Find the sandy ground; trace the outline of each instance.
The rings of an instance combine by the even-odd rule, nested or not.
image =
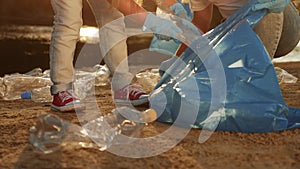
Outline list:
[[[96,149],[90,149],[74,147],[64,147],[58,151],[47,155],[36,153],[33,147],[28,141],[29,133],[29,128],[33,125],[36,115],[40,114],[44,112],[54,114],[69,122],[76,123],[77,119],[76,113],[57,113],[50,110],[49,104],[35,103],[29,100],[17,100],[13,101],[0,101],[0,129],[1,133],[0,146],[0,168],[7,169],[13,168],[18,169],[31,169],[36,168],[40,169],[44,168],[51,169],[67,168],[72,169],[77,168],[79,169],[88,168],[92,169],[103,168],[187,168],[260,168],[296,169],[300,168],[300,129],[289,130],[280,132],[254,134],[223,132],[214,132],[212,136],[205,143],[201,144],[197,141],[201,130],[197,129],[193,129],[189,133],[178,145],[166,152],[156,156],[147,158],[136,159],[121,157],[105,151],[100,151]],[[296,107],[300,107],[300,80],[295,84],[281,84],[282,93],[288,105]],[[111,99],[110,86],[98,87],[96,91],[98,105],[101,111],[105,112],[109,112],[115,107]],[[169,125],[156,122],[148,125],[142,130],[142,137],[153,136],[167,129]],[[286,70],[300,79],[300,62],[297,63],[276,63],[276,65]],[[159,148],[159,144],[152,148]]]

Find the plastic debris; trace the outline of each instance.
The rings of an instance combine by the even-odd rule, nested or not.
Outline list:
[[[5,100],[10,100],[21,99],[21,93],[25,91],[31,91],[34,89],[43,87],[51,85],[53,83],[47,78],[39,77],[22,74],[13,74],[11,75],[5,75],[3,79],[1,80],[0,80],[2,88],[1,89],[1,98]]]
[[[292,83],[292,84],[297,82],[298,78],[289,73],[283,69],[278,67],[275,67],[275,69],[278,79],[279,84],[284,83]]]
[[[115,108],[111,113],[104,116],[100,115],[82,124],[82,127],[78,125],[62,120],[58,116],[51,114],[42,114],[38,116],[36,122],[30,129],[29,142],[40,152],[46,154],[54,152],[65,146],[71,147],[94,148],[98,149],[102,151],[105,150],[114,144],[126,144],[132,141],[130,138],[134,138],[139,136],[142,129],[147,122],[153,122],[156,118],[156,112],[151,109],[142,112],[126,107]],[[123,136],[127,136],[124,140]]]
[[[45,70],[43,73],[41,68],[36,68],[24,74],[15,73],[6,75],[0,79],[0,98],[6,100],[12,100],[21,99],[22,94],[23,92],[23,98],[32,99],[38,102],[49,102],[51,96],[50,93],[50,87],[52,83],[50,79],[50,70]],[[93,92],[94,86],[104,86],[109,84],[109,79],[110,73],[108,69],[105,65],[96,65],[91,68],[86,68],[75,71],[74,89],[76,94],[81,98],[85,98],[85,97]]]
[[[87,96],[92,94],[94,90],[93,90],[95,86],[99,87],[100,86],[104,86],[108,84],[109,84],[109,80],[110,72],[106,66],[100,65],[95,65],[92,69],[82,68],[84,69],[76,70],[75,77],[75,81],[73,85],[75,90],[75,94],[80,98],[82,99],[86,97]]]
[[[39,88],[35,89],[34,89],[31,91],[26,91],[21,93],[21,98],[24,99],[30,99],[35,102],[42,103],[47,102],[51,102],[52,100],[52,96],[50,92],[50,86],[46,86],[44,87]]]
[[[160,79],[160,76],[158,72],[158,69],[150,69],[152,70],[147,70],[143,72],[141,72],[137,74],[136,75],[137,83],[142,85],[143,89],[147,92],[149,92],[153,90],[157,83]]]

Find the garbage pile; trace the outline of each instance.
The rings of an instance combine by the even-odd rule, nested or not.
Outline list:
[[[50,70],[41,71],[43,70],[40,68],[36,68],[24,74],[16,73],[12,74],[8,74],[0,78],[0,99],[7,100],[14,100],[23,98],[24,99],[31,99],[36,102],[50,102],[52,98],[50,92],[50,87],[52,83],[50,79]],[[110,73],[108,69],[105,65],[96,65],[91,68],[84,68],[75,70],[75,75],[74,90],[77,96],[82,99],[93,92],[94,86],[104,86],[109,84],[109,79]]]

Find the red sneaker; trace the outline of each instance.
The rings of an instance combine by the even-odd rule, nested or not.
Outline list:
[[[63,91],[59,92],[53,96],[53,101],[51,105],[51,109],[57,111],[63,112],[70,111],[77,109],[83,109],[85,108],[84,104],[81,104],[80,100],[74,95],[72,90],[67,90],[69,91]]]
[[[148,102],[148,96],[150,96],[146,94],[145,91],[143,91],[140,85],[129,85],[119,90],[114,92],[114,102],[117,104],[130,104],[130,103],[134,106],[136,106],[144,104]]]

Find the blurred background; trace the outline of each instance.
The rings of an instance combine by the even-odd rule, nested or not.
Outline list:
[[[17,72],[24,73],[34,68],[39,67],[44,70],[49,68],[49,52],[48,52],[53,20],[53,13],[50,0],[27,0],[23,1],[19,0],[0,0],[0,49],[1,53],[0,62],[0,76]],[[96,26],[94,17],[86,1],[83,1],[84,3],[83,11],[84,25]],[[75,51],[78,53],[79,50]]]
[[[1,0],[0,3],[0,24],[24,24],[29,25],[27,24],[34,25],[52,25],[53,17],[53,13],[50,0],[27,0],[23,1],[17,0]],[[84,23],[88,25],[95,25],[94,17],[86,1],[84,0],[83,3],[83,11]]]
[[[49,47],[54,13],[52,9],[50,0],[0,0],[0,49],[1,53],[0,62],[0,76],[17,72],[21,73],[25,73],[33,69],[38,67],[44,70],[49,69]],[[81,65],[75,65],[78,66],[93,66],[99,62],[103,64],[98,43],[99,39],[97,33],[97,27],[94,16],[86,0],[83,0],[83,27],[80,33],[81,36],[75,52],[75,62],[80,52],[89,50],[89,53],[85,53],[90,59],[80,60]],[[132,36],[127,39],[128,47],[128,53],[131,54],[139,50],[144,49],[149,47],[152,35],[148,35],[142,36]],[[135,0],[141,5],[143,4],[146,9],[150,11],[155,11],[156,7],[152,0]],[[129,61],[138,59],[138,55],[129,57]],[[160,59],[165,60],[166,56]]]

